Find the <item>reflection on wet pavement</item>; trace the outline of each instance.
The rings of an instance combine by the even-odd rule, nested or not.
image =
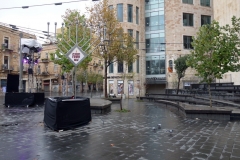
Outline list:
[[[234,122],[194,119],[185,119],[172,112],[163,105],[150,102],[136,102],[135,99],[124,100],[123,107],[132,111],[125,113],[114,112],[114,110],[119,109],[119,104],[113,104],[111,112],[103,115],[97,114],[93,115],[92,122],[88,124],[75,129],[61,132],[52,131],[43,124],[44,111],[44,107],[16,108],[7,108],[0,105],[0,159],[6,160],[10,159],[49,160],[56,159],[60,160],[81,159],[100,159],[104,160],[111,159],[134,159],[147,160],[160,159],[164,160],[187,159],[240,159],[240,137],[240,129],[239,122]],[[161,128],[158,128],[158,124],[161,124]]]

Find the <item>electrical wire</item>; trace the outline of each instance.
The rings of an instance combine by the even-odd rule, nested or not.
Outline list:
[[[29,28],[16,25],[4,23],[2,22],[0,22],[0,25],[14,29],[15,28],[22,28],[30,30],[33,30],[45,33],[47,33],[47,31],[44,31],[36,29]],[[48,33],[54,34],[54,32],[50,32]]]
[[[62,2],[55,3],[45,4],[40,4],[27,6],[13,7],[0,8],[0,10],[14,9],[23,8],[21,9],[26,9],[32,7],[37,7],[51,5],[61,5],[65,3],[72,3],[84,1],[88,1],[86,0],[78,0],[74,1]]]
[[[40,35],[39,39],[40,38],[42,38],[42,36],[48,36],[45,34],[49,33],[47,31],[43,31],[36,29],[29,28],[15,25],[5,23],[1,22],[0,21],[0,25],[6,26],[12,29],[17,28],[17,29],[21,29],[23,33],[24,32],[28,32]],[[183,43],[168,43],[162,42],[164,43],[149,43],[152,44],[158,44],[163,45],[172,44],[176,45],[174,44],[185,44]],[[50,37],[52,34],[52,36],[56,33],[51,32],[49,32]],[[140,44],[145,43],[146,45],[146,42],[135,42],[133,43],[138,43]],[[118,41],[121,42],[126,42],[124,41]],[[17,31],[19,30],[14,30]]]

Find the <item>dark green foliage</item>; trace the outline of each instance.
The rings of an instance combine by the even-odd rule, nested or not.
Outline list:
[[[211,25],[203,25],[200,29],[193,41],[192,45],[194,48],[187,62],[187,64],[193,68],[197,71],[197,75],[203,78],[203,82],[205,82],[209,84],[213,82],[216,78],[221,79],[224,73],[231,71],[239,71],[239,54],[240,56],[239,44],[240,20],[233,16],[232,21],[232,25],[226,25],[221,27],[217,21],[212,21]],[[209,86],[210,106],[212,106],[211,102],[211,98],[210,85]]]
[[[185,72],[188,67],[187,63],[186,62],[189,56],[190,55],[185,55],[183,56],[178,58],[174,61],[175,67],[176,72],[178,77],[178,82],[177,93],[178,95],[180,81],[182,77],[183,78],[185,76]]]

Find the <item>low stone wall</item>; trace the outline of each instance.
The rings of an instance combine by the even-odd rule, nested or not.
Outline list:
[[[111,106],[112,102],[108,100],[102,99],[90,99],[90,103],[91,111],[92,114],[102,114],[107,113],[111,111]]]
[[[213,107],[209,107],[201,105],[193,105],[184,103],[167,101],[168,100],[156,100],[157,103],[163,103],[167,105],[169,107],[171,107],[175,109],[176,112],[177,110],[179,114],[182,115],[187,118],[192,118],[196,119],[196,118],[200,119],[211,120],[230,120],[230,117],[232,113],[232,110],[224,109],[220,109]]]

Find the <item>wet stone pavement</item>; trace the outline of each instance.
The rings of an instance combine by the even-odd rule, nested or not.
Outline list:
[[[185,119],[172,112],[163,105],[150,102],[137,102],[133,99],[123,101],[123,107],[131,111],[127,113],[121,113],[114,111],[119,108],[119,104],[113,104],[111,112],[103,115],[99,114],[93,114],[91,123],[74,129],[61,132],[56,132],[51,130],[43,124],[44,111],[44,107],[13,107],[7,108],[0,104],[0,160],[78,160],[82,159],[91,160],[95,159],[102,160],[118,159],[161,160],[192,160],[219,160],[240,159],[240,123],[237,121],[218,121],[195,119]],[[161,129],[158,129],[158,124],[161,124]],[[172,134],[169,130],[173,130]],[[3,102],[4,103],[2,98],[0,102]]]

